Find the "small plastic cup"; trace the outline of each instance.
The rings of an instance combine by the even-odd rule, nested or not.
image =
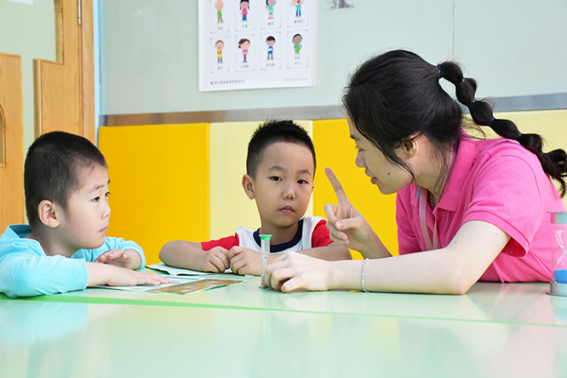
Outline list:
[[[270,242],[272,235],[268,234],[260,234],[259,236],[261,240],[261,255],[262,259],[261,272],[261,279],[262,281],[264,275],[267,264],[269,259],[270,253]]]
[[[552,271],[553,277],[551,283],[551,289],[550,293],[556,295],[567,296],[567,212],[553,212],[555,213],[550,213],[552,226]]]

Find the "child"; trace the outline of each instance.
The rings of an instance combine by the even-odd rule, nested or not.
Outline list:
[[[303,37],[299,34],[295,34],[292,39],[292,43],[294,44],[295,58],[295,59],[299,59],[300,57],[300,51],[302,47],[301,43],[303,39]]]
[[[248,50],[250,46],[250,40],[245,38],[241,39],[240,39],[238,44],[238,48],[242,49],[243,59],[243,64],[248,63],[247,61],[247,57],[249,50]]]
[[[260,240],[258,234],[272,234],[271,251],[273,255],[291,251],[297,251],[310,256],[330,260],[350,259],[350,253],[347,248],[336,245],[331,241],[325,219],[318,217],[304,216],[311,196],[316,163],[314,148],[310,137],[303,129],[290,121],[269,121],[256,129],[249,143],[247,161],[247,174],[243,175],[242,184],[247,197],[256,201],[261,221],[261,227],[255,231],[238,228],[235,235],[221,239],[200,243],[184,241],[175,241],[167,243],[160,252],[160,258],[164,263],[173,266],[217,273],[222,272],[229,268],[236,274],[248,274],[259,275],[261,270]]]
[[[215,47],[217,51],[217,63],[222,65],[223,61],[222,51],[224,47],[224,43],[222,40],[218,40],[215,44]]]
[[[169,281],[157,275],[133,271],[143,269],[145,261],[142,249],[133,242],[105,236],[109,224],[108,187],[109,182],[106,161],[98,149],[85,138],[63,132],[52,132],[41,136],[31,145],[26,158],[24,177],[26,208],[29,225],[10,225],[0,238],[0,291],[11,297],[31,296],[66,292],[100,284],[115,285],[138,285],[145,284],[156,285]]]

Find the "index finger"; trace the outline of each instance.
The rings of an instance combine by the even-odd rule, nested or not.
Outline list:
[[[243,249],[239,246],[234,246],[228,251],[227,252],[226,256],[230,259],[231,259],[235,256],[241,253]]]
[[[325,172],[336,194],[339,203],[343,202],[348,201],[348,199],[341,184],[337,178],[332,170],[328,167],[325,167]]]

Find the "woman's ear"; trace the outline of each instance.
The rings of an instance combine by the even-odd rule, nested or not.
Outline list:
[[[419,151],[421,142],[423,137],[423,135],[414,134],[407,138],[402,140],[400,148],[405,157],[408,158],[414,157]]]
[[[60,222],[58,218],[57,212],[61,209],[52,202],[53,201],[47,200],[42,200],[38,206],[38,217],[41,223],[48,227],[52,228],[56,228]]]
[[[242,179],[242,185],[245,192],[249,199],[254,199],[255,197],[254,186],[254,182],[252,177],[247,174],[245,174]]]

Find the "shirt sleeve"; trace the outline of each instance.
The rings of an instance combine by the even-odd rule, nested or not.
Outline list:
[[[114,249],[118,249],[124,251],[128,250],[132,250],[136,251],[139,255],[141,259],[141,266],[136,270],[140,271],[143,270],[146,264],[145,256],[142,248],[133,241],[125,241],[123,238],[107,237],[103,245],[96,249],[87,250],[85,249],[79,250],[73,254],[72,259],[83,259],[88,262],[94,262],[102,254],[107,251]]]
[[[217,240],[213,240],[201,243],[203,251],[207,251],[215,247],[219,246],[229,250],[233,247],[239,245],[239,241],[238,234],[237,234],[223,238]]]
[[[8,253],[0,253],[0,291],[13,298],[60,293],[85,289],[88,281],[88,274],[85,261],[67,258],[63,256],[47,256],[40,251],[36,251],[30,243],[20,242],[14,242],[7,246],[2,246],[10,249]]]
[[[517,156],[504,155],[506,156],[493,157],[486,162],[477,176],[474,183],[473,194],[468,211],[463,219],[463,223],[475,220],[482,220],[494,225],[510,236],[514,240],[502,251],[517,256],[522,256],[526,254],[542,219],[542,213],[543,203],[542,196],[534,170],[528,162]],[[517,248],[518,244],[522,248]]]
[[[312,234],[311,239],[312,248],[323,247],[327,246],[333,242],[330,238],[330,232],[326,225],[327,220],[323,219],[318,222],[314,229]]]

